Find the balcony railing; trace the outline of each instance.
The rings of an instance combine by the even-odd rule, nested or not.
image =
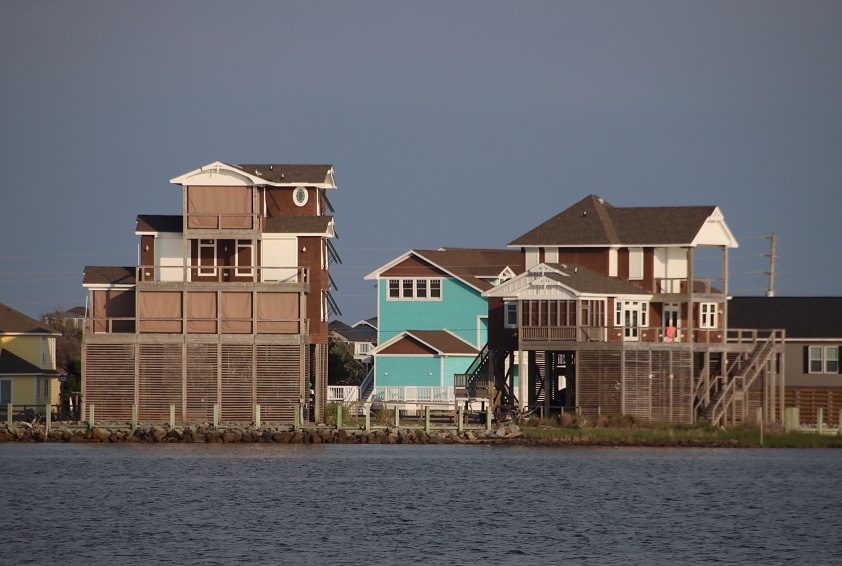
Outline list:
[[[669,278],[655,277],[655,292],[662,294],[688,294],[690,291],[687,278]],[[695,294],[724,294],[725,284],[724,278],[704,278],[702,279],[693,279],[692,292]]]
[[[521,326],[519,330],[521,342],[525,344],[543,342],[555,342],[559,343],[568,342],[651,342],[676,343],[687,342],[691,339],[698,343],[717,343],[724,342],[726,338],[724,328],[704,328],[696,327],[692,330],[685,327],[665,327],[655,326],[647,327],[641,326],[633,327],[613,326],[599,327],[571,326]]]
[[[454,387],[422,386],[378,386],[374,388],[370,399],[372,403],[453,403],[455,400]]]
[[[309,268],[298,266],[294,267],[228,266],[217,266],[175,265],[171,266],[161,265],[141,265],[136,267],[136,281],[152,283],[183,282],[252,282],[275,283],[294,283],[305,284],[309,282]]]
[[[191,230],[259,230],[261,227],[261,216],[256,213],[218,213],[201,212],[186,214],[187,228]]]
[[[197,334],[299,334],[301,322],[299,319],[272,319],[230,318],[187,319],[186,326],[183,318],[141,318],[139,329],[136,317],[87,317],[84,322],[83,333],[87,335],[94,334]],[[303,334],[309,334],[310,321],[305,318]],[[208,323],[192,327],[191,323]],[[295,331],[288,330],[294,325]]]

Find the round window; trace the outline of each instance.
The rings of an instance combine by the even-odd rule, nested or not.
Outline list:
[[[302,186],[298,186],[294,191],[293,196],[294,201],[297,206],[303,206],[307,203],[308,199],[308,192],[306,188]]]

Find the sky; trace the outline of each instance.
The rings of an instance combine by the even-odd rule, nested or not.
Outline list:
[[[0,1],[0,301],[31,316],[85,303],[82,275],[85,265],[135,265],[137,257],[136,215],[181,213],[181,190],[168,180],[209,163],[332,163],[339,188],[328,195],[336,211],[337,249],[344,262],[331,266],[342,321],[350,324],[376,315],[376,288],[364,276],[410,249],[449,247],[499,248],[588,195],[596,194],[615,206],[719,205],[740,246],[728,256],[733,295],[762,295],[767,289],[771,233],[776,233],[776,295],[839,295],[842,282],[842,32],[842,2],[753,0],[691,2],[681,0],[340,2],[290,1]],[[695,266],[698,277],[708,274],[706,265]]]

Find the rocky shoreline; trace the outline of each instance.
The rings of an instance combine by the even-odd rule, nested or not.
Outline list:
[[[524,440],[524,434],[516,424],[498,425],[489,430],[483,429],[474,429],[459,431],[448,429],[429,431],[415,428],[391,427],[369,430],[317,426],[295,429],[291,427],[257,427],[249,425],[214,428],[211,424],[177,427],[156,425],[140,426],[135,429],[128,427],[98,427],[88,428],[77,425],[53,425],[48,432],[43,425],[26,425],[0,427],[0,442],[130,443],[197,443],[201,444],[264,443],[293,444],[440,444],[493,443],[503,441]]]

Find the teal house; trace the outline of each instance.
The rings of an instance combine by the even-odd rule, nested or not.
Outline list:
[[[453,375],[465,372],[486,344],[488,337],[488,300],[481,294],[524,271],[520,250],[505,250],[454,248],[442,248],[435,250],[410,250],[365,277],[377,281],[378,305],[378,346],[372,350],[373,368],[360,393],[369,401],[403,405],[408,410],[425,405],[455,403]]]

